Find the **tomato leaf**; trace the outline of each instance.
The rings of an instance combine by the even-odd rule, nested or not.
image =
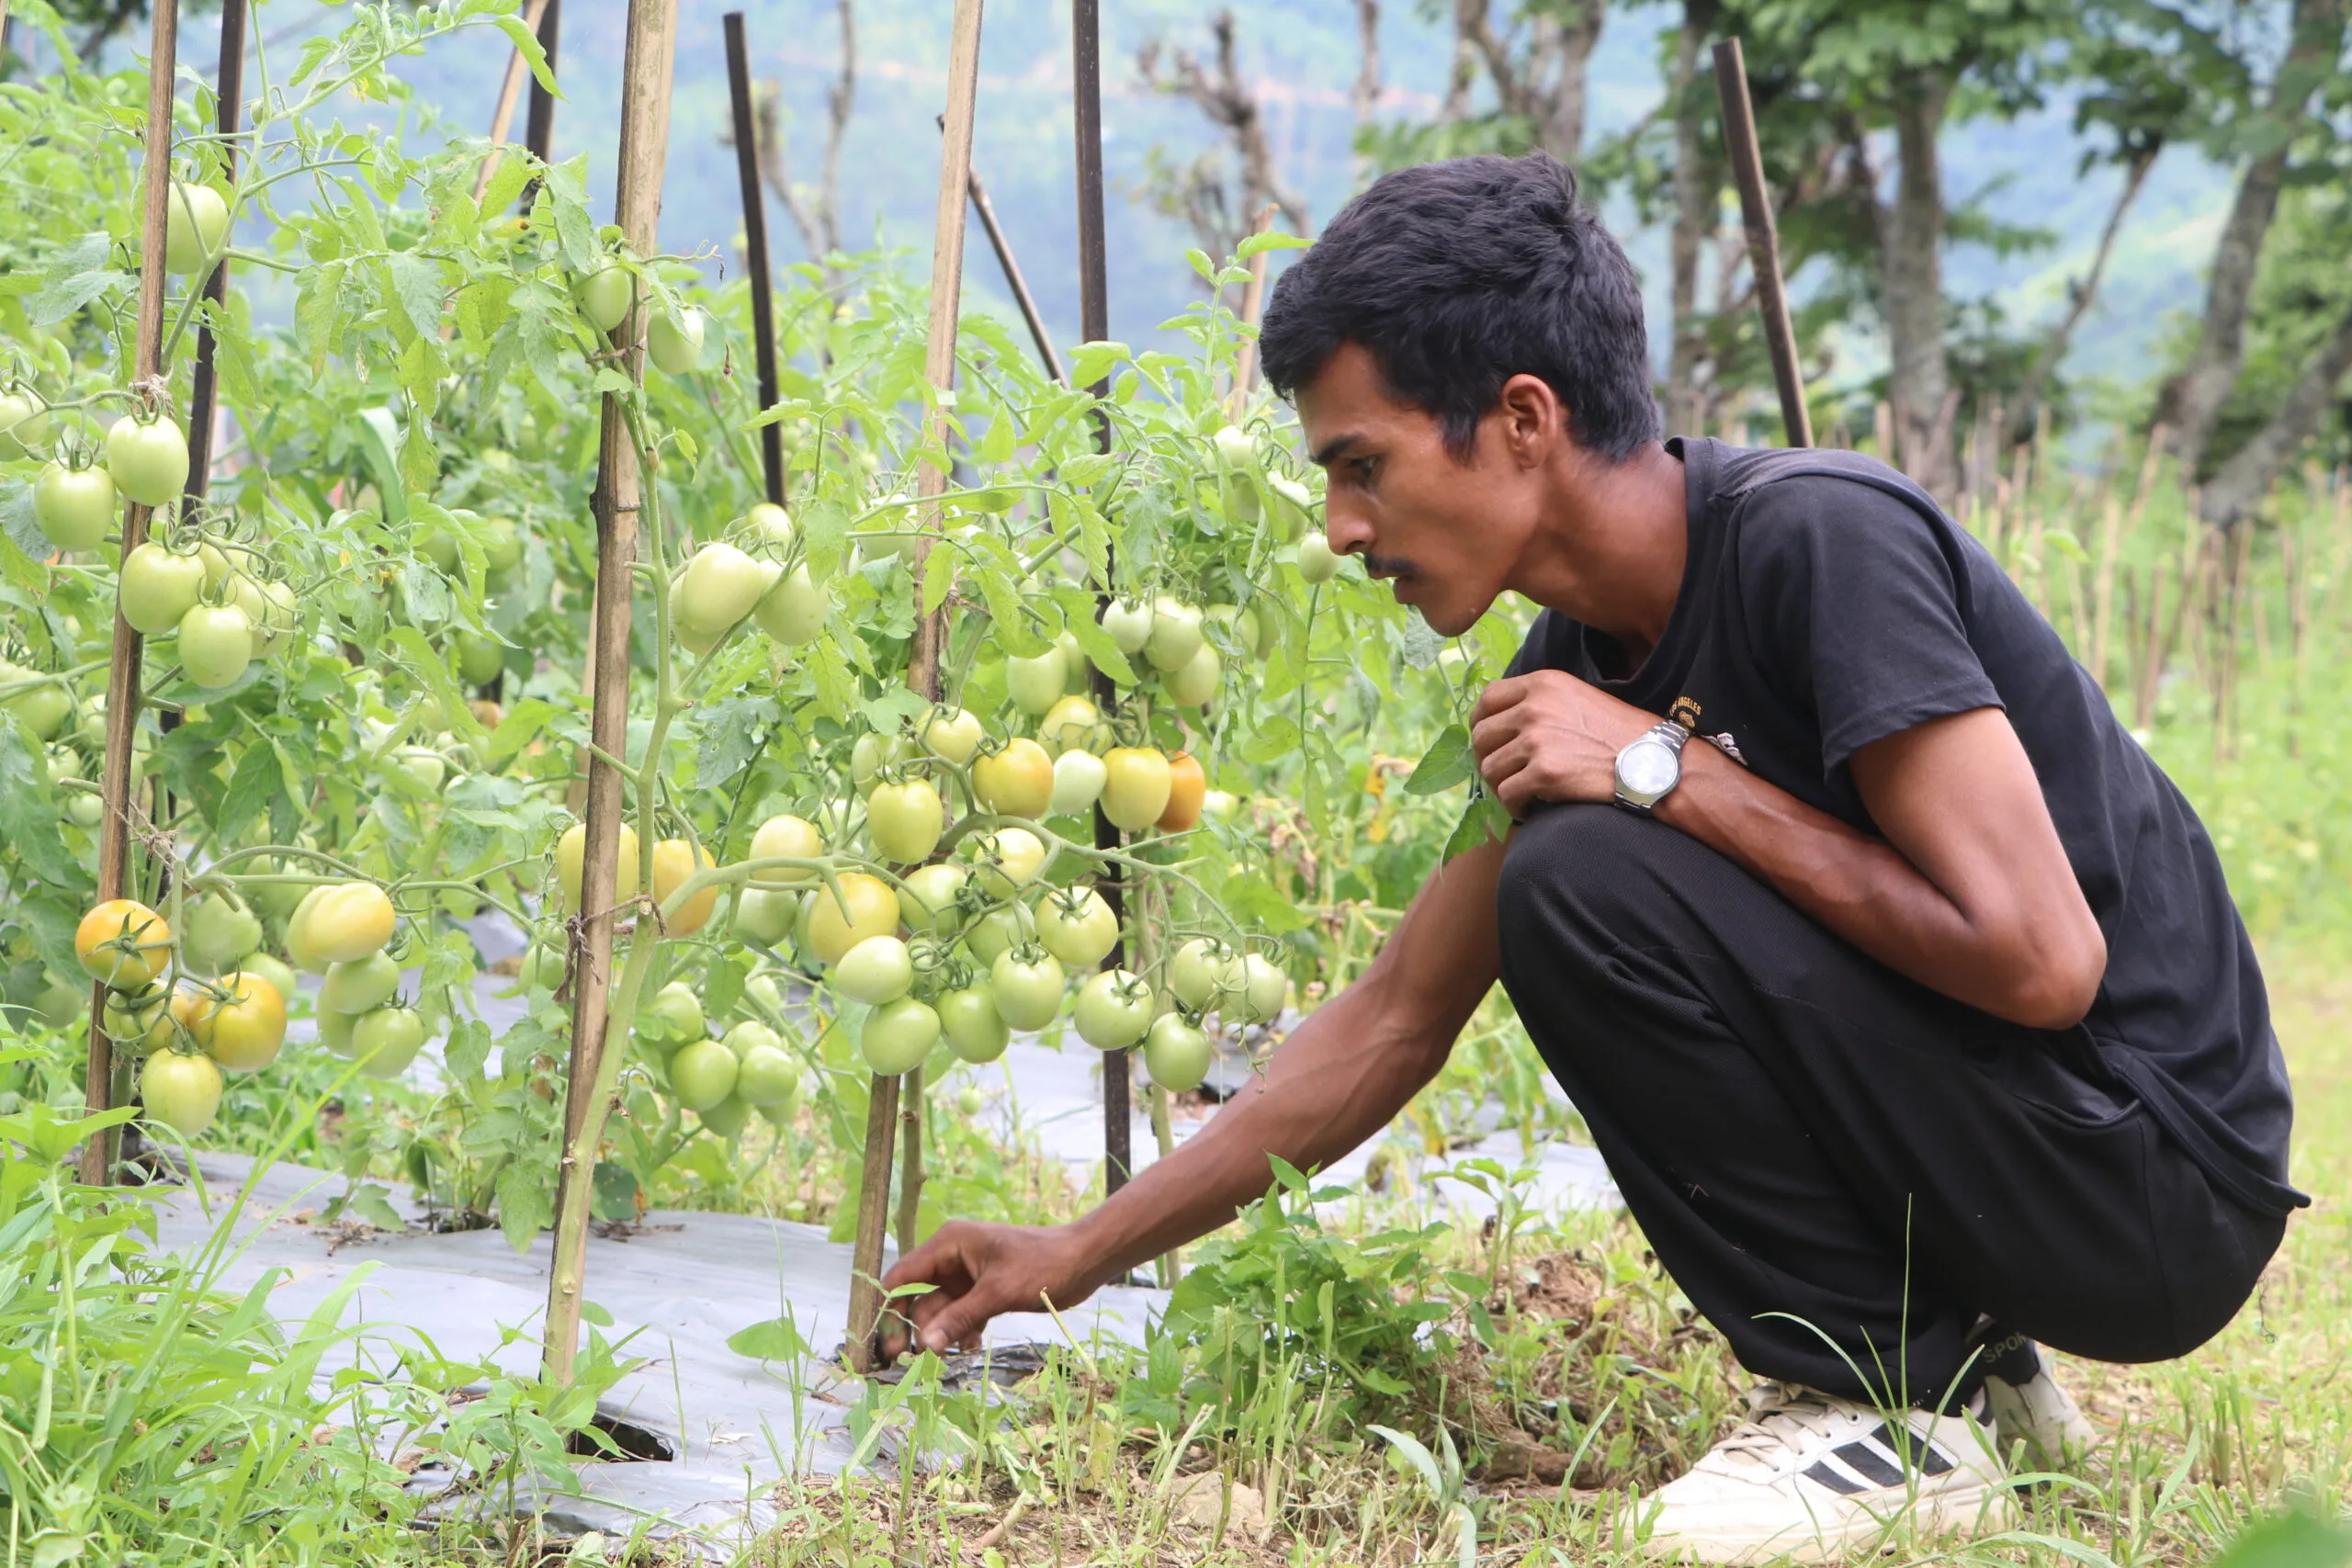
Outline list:
[[[269,808],[271,803],[283,789],[283,780],[277,749],[266,740],[246,747],[237,760],[227,789],[222,798],[215,830],[222,841],[234,841],[250,823]]]
[[[60,832],[54,795],[40,779],[40,747],[13,715],[0,718],[0,837],[12,846],[27,869],[42,881],[64,889],[82,889],[89,880],[77,858],[69,852]]]
[[[1425,795],[1445,792],[1475,775],[1476,759],[1467,728],[1457,723],[1442,731],[1405,783],[1404,789],[1408,795]]]
[[[1481,794],[1472,799],[1440,855],[1441,866],[1461,854],[1484,847],[1487,843],[1502,841],[1508,835],[1511,824],[1509,814],[1499,802]]]
[[[729,1337],[726,1342],[729,1348],[740,1355],[757,1359],[788,1361],[801,1359],[810,1354],[810,1348],[799,1334],[792,1319],[786,1316],[753,1325]]]

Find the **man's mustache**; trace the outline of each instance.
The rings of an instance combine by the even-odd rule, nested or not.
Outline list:
[[[1367,553],[1363,558],[1367,572],[1373,577],[1404,579],[1417,575],[1417,569],[1409,560],[1402,558],[1388,558]]]

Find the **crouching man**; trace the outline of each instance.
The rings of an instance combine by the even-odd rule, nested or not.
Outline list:
[[[898,1264],[888,1282],[935,1284],[911,1312],[930,1348],[971,1342],[995,1313],[1075,1302],[1129,1268],[1220,1225],[1267,1186],[1270,1153],[1303,1168],[1330,1162],[1381,1129],[1442,1066],[1460,1029],[1497,978],[1586,1123],[1661,1263],[1759,1381],[1748,1420],[1650,1502],[1653,1547],[1708,1562],[1836,1556],[1899,1517],[1926,1528],[1984,1531],[2008,1521],[2010,1465],[2065,1463],[2091,1434],[2036,1348],[2133,1363],[2186,1355],[2232,1319],[2304,1199],[2286,1182],[2290,1095],[2256,959],[2199,819],[1990,555],[1899,473],[1856,455],[1659,439],[1641,302],[1629,262],[1553,161],[1476,157],[1381,178],[1281,278],[1265,318],[1261,359],[1328,476],[1328,534],[1444,636],[1466,632],[1506,589],[1543,607],[1511,670],[1478,703],[1473,736],[1483,778],[1517,820],[1511,836],[1434,872],[1367,975],[1310,1016],[1207,1128],[1086,1218],[1060,1228],[951,1224]]]

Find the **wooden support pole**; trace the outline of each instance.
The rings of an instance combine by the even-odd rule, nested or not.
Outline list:
[[[1110,256],[1102,236],[1102,0],[1070,0],[1070,59],[1074,89],[1072,102],[1078,139],[1078,334],[1089,343],[1101,343],[1111,335]],[[1102,1190],[1105,1197],[1125,1186],[1135,1168],[1127,1066],[1132,1051],[1107,1051],[1102,1055]],[[1090,682],[1096,707],[1107,716],[1119,705],[1119,688],[1098,669]],[[1119,830],[1096,801],[1094,808],[1094,847],[1100,851],[1119,849]],[[1115,877],[1104,877],[1097,889],[1123,926],[1126,919],[1126,895]],[[1111,421],[1100,414],[1094,421],[1094,450],[1111,450]],[[1106,969],[1126,968],[1126,944],[1122,941],[1102,963]],[[1106,573],[1098,604],[1106,609],[1111,604],[1111,581]],[[1107,377],[1090,389],[1099,397],[1110,395],[1111,384]]]
[[[473,197],[478,206],[503,159],[503,144],[507,141],[514,116],[528,71],[522,51],[518,48],[511,52],[487,137],[492,145],[478,172]],[[552,0],[527,0],[523,19],[526,26],[537,32]]]
[[[200,326],[192,377],[188,432],[191,458],[185,495],[189,505],[201,504],[208,498],[217,414],[216,341],[209,321]],[[236,137],[241,129],[242,71],[248,8],[247,0],[223,0],[216,85],[217,115],[216,123],[225,171],[233,184],[238,160]],[[230,265],[224,254],[205,283],[204,299],[216,308],[224,301]]]
[[[133,368],[135,389],[161,401],[161,347],[166,288],[165,251],[170,193],[177,7],[160,4],[153,8],[145,141],[140,284]],[[139,704],[143,639],[117,612],[111,647],[102,790],[103,812],[96,895],[99,903],[124,896],[128,878],[132,802],[131,759]],[[107,987],[94,982],[85,1077],[85,1108],[94,1114],[112,1108],[115,1062],[102,1023]],[[79,1177],[85,1185],[110,1185],[118,1140],[110,1131],[89,1139],[80,1152]],[[125,507],[121,550],[125,558],[145,539],[151,508],[132,502]]]
[[[1787,445],[1797,448],[1815,445],[1779,254],[1775,222],[1765,181],[1739,39],[1732,38],[1714,43],[1713,56],[1721,106],[1725,151],[1740,197],[1756,296],[1779,393]],[[1893,454],[1882,453],[1883,460],[1894,462]]]
[[[759,408],[763,412],[775,407],[779,396],[773,274],[756,141],[756,127],[743,12],[732,10],[723,17],[735,145],[744,226],[748,279],[751,288]],[[781,507],[786,499],[781,426],[772,421],[760,429],[763,484],[767,501]]]
[[[1072,0],[1074,108],[1082,340],[1096,343],[1108,338],[1107,275],[1101,112],[1100,0]],[[1120,1190],[1132,1176],[1130,1068],[1131,1050],[1103,1054],[1103,1102],[1106,1196]],[[1106,716],[1115,709],[1118,693],[1109,675],[1095,668],[1089,682],[1098,709]],[[1118,850],[1122,836],[1097,803],[1095,813],[1095,842],[1098,849]],[[1124,925],[1125,891],[1116,879],[1105,877],[1097,889]],[[1096,420],[1096,450],[1109,452],[1112,431],[1106,415]],[[1124,941],[1104,959],[1105,967],[1125,967]],[[1104,608],[1111,602],[1107,574],[1099,603]],[[1108,378],[1091,389],[1100,395],[1108,395]]]
[[[546,1324],[544,1371],[558,1385],[570,1382],[582,1303],[587,1214],[597,1151],[582,1137],[598,1088],[605,1054],[615,931],[618,835],[624,806],[621,774],[611,759],[626,757],[632,575],[643,480],[622,394],[607,393],[603,398],[599,480],[593,498],[598,537],[591,752],[588,760],[582,895],[571,954],[572,1026],[565,1110],[565,1146],[559,1175],[558,1218]],[[628,0],[615,214],[626,243],[641,257],[655,254],[675,48],[677,0]],[[646,304],[634,305],[617,341],[628,345],[627,368],[641,386]]]
[[[1000,224],[977,169],[970,172],[968,182],[971,201],[1038,352],[1040,360],[1050,380],[1062,381],[1066,375],[1037,306]]]
[[[936,454],[947,442],[946,394],[955,387],[956,342],[982,18],[982,0],[955,0],[948,63],[948,89],[937,204],[924,379],[934,392],[926,410],[923,448]],[[878,1363],[877,1330],[882,1323],[881,1266],[897,1117],[902,1095],[920,1097],[922,1082],[920,1067],[900,1080],[876,1075],[872,1085],[850,1281],[846,1351],[854,1371],[867,1371]],[[932,567],[933,541],[944,528],[943,497],[952,477],[944,462],[925,462],[916,485],[921,522],[911,572],[918,608],[922,601],[924,581]],[[908,674],[909,687],[933,704],[942,698],[940,664],[945,643],[946,606],[944,602],[917,623]],[[910,1145],[902,1178],[901,1242],[910,1241],[922,1180],[919,1109],[910,1118]]]
[[[1266,281],[1270,268],[1271,252],[1261,251],[1249,259],[1249,281],[1245,287],[1239,319],[1244,326],[1255,328],[1261,319]],[[1258,371],[1258,346],[1255,335],[1245,337],[1238,350],[1228,412],[1237,420],[1246,406],[1248,396],[1255,382]],[[1270,202],[1261,209],[1252,233],[1262,235],[1270,231],[1279,207]]]

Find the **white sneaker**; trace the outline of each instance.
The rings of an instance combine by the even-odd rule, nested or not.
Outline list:
[[[2041,1470],[2068,1470],[2079,1464],[2098,1443],[2098,1434],[2067,1391],[2057,1382],[2036,1342],[1986,1321],[1971,1337],[1971,1348],[1982,1346],[1978,1361],[1984,1373],[1984,1387],[2000,1452],[2007,1458],[2021,1448],[2026,1463]]]
[[[1651,1495],[1643,1506],[1651,1527],[1645,1546],[1650,1555],[1708,1563],[1825,1562],[1897,1532],[1993,1531],[2008,1528],[2014,1507],[1980,1393],[1972,1413],[1949,1416],[1917,1409],[1890,1416],[1871,1406],[1792,1384],[1764,1382],[1750,1394],[1750,1418],[1700,1460],[1690,1472]]]

